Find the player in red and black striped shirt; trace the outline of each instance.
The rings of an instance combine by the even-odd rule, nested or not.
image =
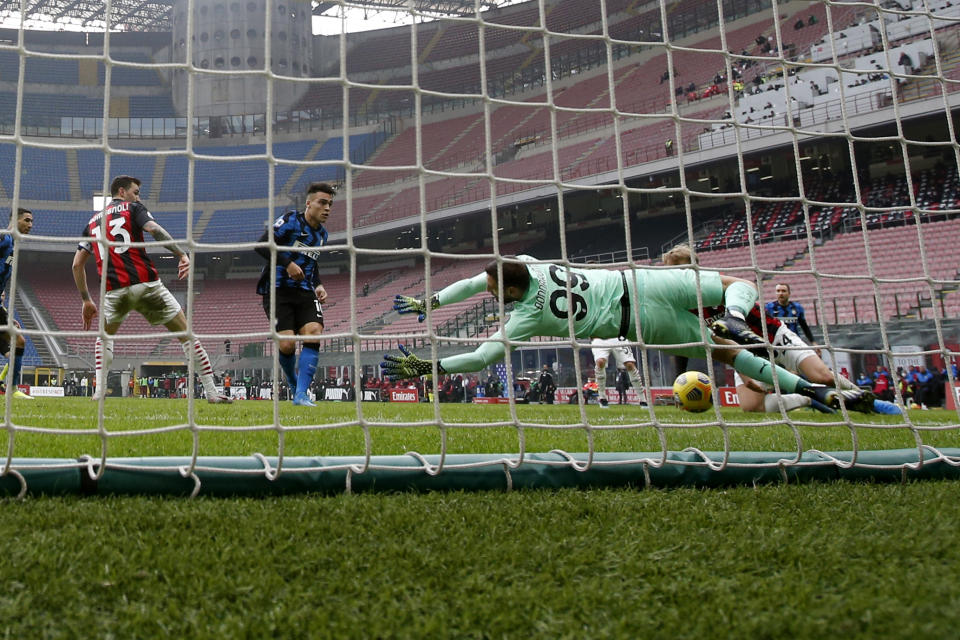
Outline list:
[[[104,210],[95,214],[83,229],[84,241],[80,243],[73,261],[74,280],[83,301],[82,316],[84,330],[89,330],[98,310],[88,291],[85,266],[91,254],[95,256],[98,273],[105,280],[106,293],[102,301],[105,337],[97,337],[95,357],[96,371],[96,400],[104,395],[106,375],[113,358],[113,337],[130,311],[137,311],[153,325],[162,324],[173,332],[184,332],[188,325],[180,305],[160,280],[156,269],[145,248],[129,245],[144,241],[144,230],[179,258],[178,277],[182,279],[187,276],[191,260],[176,244],[173,239],[139,200],[141,180],[130,176],[117,176],[111,184],[112,200]],[[192,358],[210,403],[227,403],[231,400],[218,394],[214,384],[212,368],[205,350],[198,340],[191,340],[186,336],[178,336],[187,359]]]
[[[757,303],[744,317],[745,324],[755,335],[752,345],[770,345],[775,363],[792,372],[798,373],[811,382],[828,386],[835,386],[834,374],[820,357],[818,352],[802,341],[799,337],[777,318],[767,313]],[[811,405],[810,399],[799,394],[781,394],[780,401],[774,396],[768,395],[767,391],[753,380],[740,375],[737,386],[741,406],[745,411],[778,412],[781,400],[786,410]],[[688,245],[680,243],[664,254],[662,260],[665,265],[692,264],[692,255]],[[711,326],[715,320],[726,317],[726,309],[722,306],[704,308],[702,313],[706,326]],[[838,380],[842,389],[853,389],[855,384],[838,375]],[[698,309],[691,309],[691,313],[698,314]],[[718,344],[723,341],[714,335]],[[685,370],[685,366],[677,370]]]
[[[107,256],[106,287],[108,291],[127,286],[159,280],[159,275],[145,247],[128,246],[116,246],[108,247],[96,241],[103,237],[110,242],[144,243],[144,230],[159,226],[145,206],[137,200],[126,200],[115,195],[113,199],[102,212],[95,214],[83,229],[83,237],[93,239],[80,245],[95,256],[98,272],[103,278],[104,266],[104,252]],[[131,189],[122,189],[125,197],[139,197],[139,185],[133,183]]]

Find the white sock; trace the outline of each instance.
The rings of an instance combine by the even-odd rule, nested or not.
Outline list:
[[[598,395],[599,399],[606,399],[606,371],[605,367],[601,368],[597,367],[595,369],[596,380],[598,387]]]
[[[191,342],[188,340],[180,343],[185,355],[188,359],[193,358],[195,371],[199,376],[207,398],[214,398],[219,395],[216,389],[213,377],[213,371],[207,353],[198,339]]]
[[[95,393],[102,395],[106,392],[105,380],[110,368],[114,355],[113,342],[112,338],[103,339],[98,336],[95,346],[95,382],[96,386]]]
[[[811,399],[805,396],[798,394],[784,394],[779,397],[782,399],[784,408],[788,412],[794,409],[811,405]],[[766,395],[764,399],[764,410],[768,413],[780,413],[780,407],[777,394],[772,393]]]
[[[633,371],[628,370],[628,374],[632,385],[638,397],[639,402],[644,403],[646,402],[646,393],[640,374],[639,368],[635,368]]]

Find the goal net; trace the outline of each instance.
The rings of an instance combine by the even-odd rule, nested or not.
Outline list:
[[[6,492],[78,490],[253,493],[367,488],[713,484],[844,476],[902,478],[956,473],[960,280],[954,249],[960,239],[960,162],[955,113],[960,87],[960,6],[946,0],[893,0],[873,3],[757,0],[536,0],[525,2],[310,3],[299,0],[195,0],[151,6],[123,1],[66,7],[24,1],[5,11],[0,51],[0,193],[11,214],[1,239],[9,244],[6,335],[11,348],[5,400],[6,456],[0,479]],[[760,304],[807,343],[771,344],[756,352],[818,382],[868,390],[881,401],[876,410],[817,413],[775,382],[770,397],[712,357],[727,349],[711,339],[708,289],[698,289],[689,312],[701,317],[697,339],[680,345],[632,334],[624,341],[638,372],[614,353],[593,352],[590,331],[577,333],[578,283],[605,271],[659,275],[680,270],[702,283],[718,271],[754,284]],[[138,271],[132,255],[142,248],[184,313],[186,329],[172,332],[133,311],[116,331],[103,315],[108,291],[126,284],[100,279],[83,257],[81,230],[112,200],[111,182],[121,174],[139,179],[140,199],[164,232],[134,237],[104,219],[92,242],[122,270]],[[515,310],[478,286],[488,265],[499,280],[516,255],[528,255],[567,285],[556,302],[570,331],[519,338],[501,332]],[[272,320],[288,312],[271,281],[297,287],[289,262],[315,269],[322,284],[322,336],[281,335]],[[319,181],[336,188],[322,245],[272,231],[310,206],[309,186]],[[686,370],[702,370],[712,381],[712,406],[701,414],[679,410],[674,399],[673,378]],[[385,378],[379,363],[402,346],[432,365],[431,375],[403,382]],[[443,305],[401,316],[394,308],[395,294],[425,300],[471,277],[474,296],[446,293]],[[494,342],[508,351],[502,360],[447,370],[442,365]],[[99,313],[88,331],[81,325],[77,275],[84,272]],[[637,327],[655,303],[631,287],[623,327]],[[317,373],[306,386],[295,381],[308,366],[304,345],[320,340]],[[113,341],[111,369],[98,381],[96,339]],[[207,405],[201,375],[212,371],[216,390],[234,404]],[[684,244],[689,266],[665,267],[662,255]],[[301,373],[285,374],[285,340],[294,342]],[[206,359],[185,358],[180,342],[203,344]],[[775,341],[776,324],[764,321],[757,332]],[[182,280],[173,248],[191,261]],[[298,386],[313,407],[293,405]],[[619,320],[620,294],[605,301]],[[379,30],[359,30],[370,19],[385,21]],[[309,324],[299,316],[281,320],[301,328]],[[256,290],[265,269],[266,297]]]

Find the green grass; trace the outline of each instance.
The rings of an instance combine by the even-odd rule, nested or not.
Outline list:
[[[285,456],[348,456],[365,454],[365,430],[369,432],[372,455],[394,455],[413,450],[429,455],[443,451],[441,434],[445,432],[447,453],[510,453],[519,451],[521,430],[527,451],[588,451],[591,440],[596,451],[661,451],[661,441],[653,419],[662,427],[670,451],[692,446],[704,450],[724,450],[724,429],[717,425],[714,413],[690,414],[659,406],[652,417],[648,410],[637,406],[585,407],[585,421],[577,405],[517,405],[515,421],[508,406],[439,405],[439,416],[432,405],[363,403],[361,420],[353,403],[321,403],[317,408],[302,408],[283,403],[280,408],[280,430],[274,425],[273,406],[270,402],[243,402],[227,406],[195,403],[195,422],[200,455],[277,455],[282,429]],[[33,402],[15,402],[11,419],[13,457],[70,457],[86,454],[98,456],[105,440],[109,456],[191,455],[195,435],[188,422],[188,406],[186,400],[108,399],[101,432],[96,403],[85,399],[38,399]],[[841,415],[827,416],[806,409],[788,414],[793,421],[813,424],[789,426],[780,423],[779,416],[742,413],[731,409],[722,410],[731,450],[796,451],[798,435],[803,449],[837,450],[915,448],[918,436],[924,443],[944,447],[960,447],[957,413],[944,411],[911,411],[912,431],[897,417],[850,413],[851,423],[845,425]]]
[[[953,637],[960,620],[960,595],[953,576],[960,570],[958,482],[933,481],[894,485],[840,482],[708,490],[589,490],[375,494],[248,499],[92,498],[39,498],[5,502],[0,520],[0,627],[3,637],[425,637],[825,637]],[[187,422],[185,401],[108,400],[105,421],[109,455],[189,455],[190,432],[139,433]],[[509,407],[441,406],[449,452],[512,452],[518,449],[517,425],[457,427],[510,421]],[[854,416],[862,427],[818,425],[798,427],[805,448],[849,449],[855,433],[862,449],[914,447],[915,435],[888,417]],[[585,451],[587,440],[578,407],[516,407],[519,420],[544,427],[524,427],[528,451]],[[659,451],[655,429],[646,425],[650,415],[640,408],[586,408],[598,451]],[[97,428],[96,405],[87,401],[42,399],[14,405],[14,425],[77,431]],[[288,455],[357,455],[363,452],[363,428],[352,425],[286,433]],[[15,457],[67,457],[100,453],[97,435],[51,435],[14,431]],[[440,452],[440,428],[429,425],[403,428],[370,427],[373,453]],[[275,454],[277,431],[200,432],[202,455]],[[722,449],[722,429],[695,422],[714,418],[657,409],[658,420],[686,426],[666,430],[669,448]],[[197,405],[200,425],[273,426],[270,403],[242,403],[228,407]],[[731,449],[791,451],[797,447],[789,426],[731,426]],[[281,423],[291,427],[348,423],[357,419],[353,404],[325,403],[313,410],[281,406]],[[923,442],[942,447],[960,447],[955,412],[913,412]],[[364,404],[367,421],[433,421],[433,407]],[[796,411],[792,419],[823,423],[826,417]],[[724,418],[744,424],[756,419],[725,410]]]

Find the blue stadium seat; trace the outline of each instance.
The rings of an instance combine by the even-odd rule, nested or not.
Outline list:
[[[255,208],[253,209],[242,209],[220,210],[215,211],[208,223],[201,240],[206,243],[235,242],[253,242],[257,241],[265,229],[267,221],[265,208]],[[271,221],[286,211],[288,207],[276,207]]]
[[[132,118],[172,118],[177,116],[172,100],[172,97],[168,94],[160,96],[130,96],[129,101],[129,116]]]
[[[385,140],[385,135],[380,132],[350,135],[350,159],[356,163],[363,163],[377,148]],[[328,167],[311,168],[304,172],[293,187],[287,190],[291,193],[299,193],[305,191],[308,184],[315,181],[337,181],[342,173],[342,168],[337,166],[326,166]],[[343,143],[342,138],[338,137],[326,141],[313,160],[341,160],[343,156]]]
[[[44,58],[28,55],[26,59],[25,78],[25,83],[78,85],[79,80],[79,68],[76,60]],[[16,52],[6,51],[0,51],[0,80],[17,83],[19,78],[19,67],[20,57]]]
[[[150,183],[152,179],[156,163],[156,157],[150,156],[145,157],[122,155],[111,155],[110,168],[110,176],[128,175],[140,178],[143,182],[141,189],[141,199],[147,201],[157,192]],[[103,188],[104,154],[101,150],[85,149],[77,149],[80,186],[84,198],[92,197],[94,193],[100,193]],[[137,149],[139,151],[148,149]]]
[[[47,149],[25,146],[23,150],[20,180],[20,197],[25,199],[42,200],[70,200],[70,193],[65,150],[59,149]],[[0,179],[9,197],[14,193],[16,146],[10,143],[0,144]]]
[[[152,69],[130,67],[114,65],[112,68],[111,81],[112,86],[162,86],[161,78],[156,70]],[[138,52],[130,52],[119,50],[113,50],[110,56],[115,60],[148,64],[154,62],[148,55]],[[98,63],[98,85],[103,86],[105,81],[105,63]]]
[[[92,210],[76,211],[59,211],[34,209],[34,225],[31,233],[37,235],[78,238],[82,234],[82,230],[93,214]]]
[[[264,199],[268,197],[268,164],[266,159],[225,161],[215,160],[197,160],[195,169],[194,196],[197,201],[210,201],[244,199]],[[169,156],[166,161],[160,196],[162,202],[182,202],[186,200],[187,188],[188,160],[183,156]],[[225,147],[201,147],[196,149],[198,154],[228,158],[234,156],[265,154],[265,145],[244,145]],[[273,152],[275,157],[290,160],[303,160],[313,145],[313,141],[274,144]],[[275,169],[275,194],[287,191],[286,186],[298,166],[278,164]]]

